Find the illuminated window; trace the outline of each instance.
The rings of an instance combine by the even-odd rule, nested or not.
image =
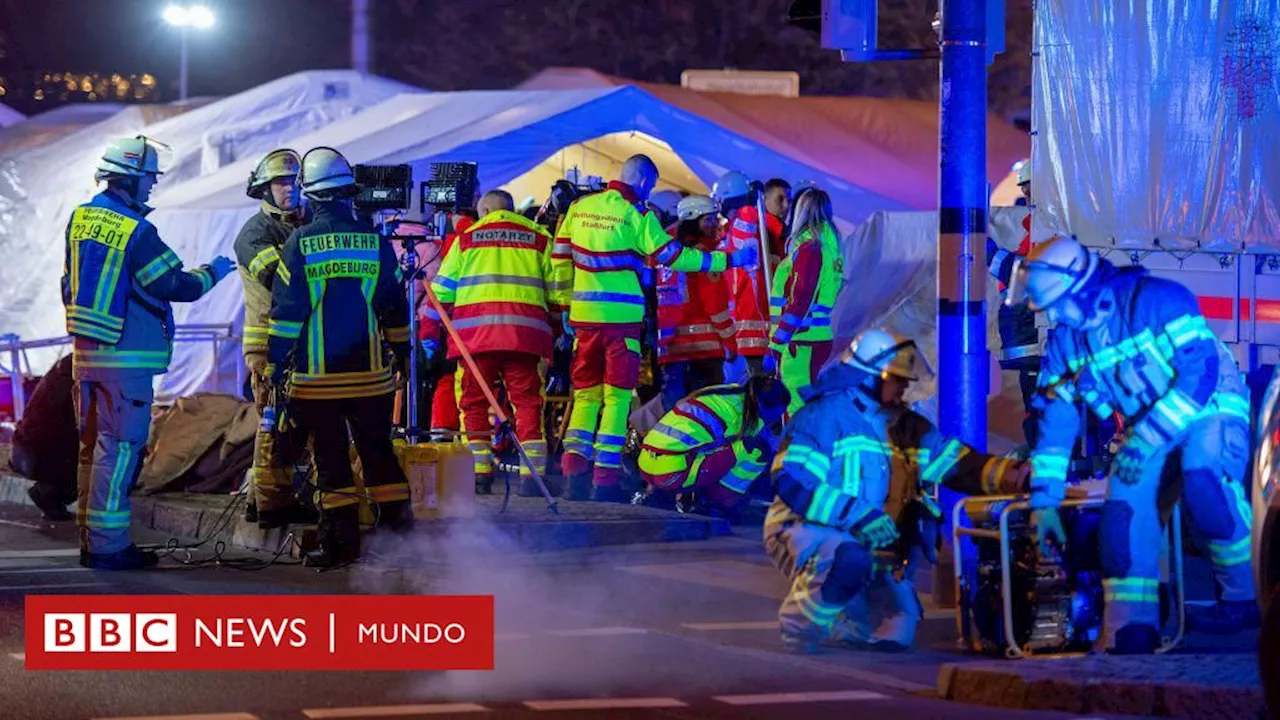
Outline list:
[[[43,89],[37,89],[34,94],[34,100],[41,101],[45,99],[45,94]]]

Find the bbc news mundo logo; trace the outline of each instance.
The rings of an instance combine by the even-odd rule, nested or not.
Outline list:
[[[486,670],[494,668],[493,596],[289,596],[27,596],[25,605],[26,665],[27,670],[348,670]]]

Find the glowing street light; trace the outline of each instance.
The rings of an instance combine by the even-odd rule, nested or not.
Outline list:
[[[215,25],[215,16],[211,9],[202,5],[183,6],[179,5],[168,5],[163,14],[164,20],[169,24],[179,29],[181,40],[180,86],[180,100],[186,100],[188,95],[188,69],[187,28],[193,28],[200,30],[207,30]]]

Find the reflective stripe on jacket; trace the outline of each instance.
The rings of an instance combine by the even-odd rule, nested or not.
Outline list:
[[[657,272],[658,327],[658,345],[659,363],[664,364],[699,359],[717,359],[725,357],[725,348],[733,348],[733,324],[730,317],[727,276],[720,273],[687,273],[661,268]],[[701,248],[714,247],[715,238],[703,238],[697,247]]]
[[[772,287],[771,310],[777,313],[771,336],[771,346],[779,353],[790,343],[821,343],[831,341],[833,336],[831,318],[834,306],[843,282],[843,261],[835,228],[826,225],[815,243],[807,231],[797,236],[792,252],[778,267]]]
[[[199,299],[215,285],[212,273],[205,267],[185,272],[181,260],[160,238],[154,226],[144,219],[150,207],[132,208],[107,190],[75,210],[66,230],[63,288],[67,333],[73,336],[74,375],[79,380],[109,379],[160,374],[166,371],[170,362],[174,329],[171,302],[189,302]]]
[[[246,356],[256,353],[266,354],[272,290],[277,268],[280,258],[279,252],[293,228],[276,215],[261,210],[245,223],[235,241],[234,248],[244,295],[244,321],[242,335],[242,352]]]
[[[744,413],[745,387],[735,384],[706,387],[681,400],[643,439],[640,469],[658,479],[660,485],[667,480],[680,482],[682,486],[691,486],[696,479],[697,467],[706,456],[726,446],[731,446],[737,461],[734,468],[719,482],[737,493],[745,493],[751,483],[765,468],[754,452],[746,451],[742,441],[763,431],[763,424],[758,420],[745,435],[741,425]]]
[[[686,272],[724,272],[727,256],[718,252],[707,253],[683,247],[666,232],[655,214],[639,209],[639,201],[630,186],[612,181],[606,191],[582,197],[573,203],[557,230],[553,254],[553,263],[556,282],[572,288],[569,322],[575,326],[639,325],[644,320],[645,298],[639,277],[650,257],[658,265]]]
[[[556,284],[552,277],[551,256],[552,236],[539,225],[513,212],[497,211],[472,224],[450,247],[431,285],[432,291],[450,315],[454,327],[470,352],[515,351],[549,358],[552,354],[553,334],[550,312],[560,313],[566,302],[567,288]],[[432,307],[424,311],[427,338],[438,334],[440,319]],[[461,354],[451,336],[448,341],[448,357],[457,358]]]
[[[769,308],[769,293],[766,288],[763,266],[759,264],[746,268],[732,268],[726,271],[737,350],[742,356],[763,356],[768,348],[770,315]],[[729,224],[725,250],[732,251],[746,247],[759,245],[758,212],[754,205],[741,207]],[[766,212],[766,230],[769,235],[770,255],[779,256],[784,228],[781,220]]]
[[[268,359],[272,366],[288,363],[292,368],[292,396],[301,399],[332,399],[376,396],[393,392],[394,384],[383,341],[401,357],[408,355],[408,303],[401,286],[399,270],[391,244],[379,237],[368,223],[353,219],[346,203],[316,203],[314,221],[292,233],[283,248],[275,282],[269,330]]]

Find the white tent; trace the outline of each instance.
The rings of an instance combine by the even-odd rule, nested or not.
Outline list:
[[[22,122],[26,119],[26,116],[10,107],[0,103],[0,128],[7,128]]]
[[[323,71],[290,75],[246,92],[152,123],[148,107],[130,107],[61,139],[0,157],[0,244],[6,258],[0,269],[0,333],[16,334],[25,339],[56,337],[64,334],[59,285],[63,265],[65,224],[73,209],[96,193],[93,172],[102,151],[112,138],[142,133],[174,149],[161,159],[164,183],[181,183],[243,156],[254,157],[323,125],[340,120],[413,88],[400,83],[348,71]],[[57,352],[32,353],[32,366],[38,370],[51,363]]]
[[[332,124],[290,141],[297,148],[339,147],[354,164],[412,164],[415,178],[426,178],[431,161],[470,161],[478,163],[482,187],[506,187],[517,197],[545,197],[546,189],[570,166],[610,179],[626,156],[642,151],[657,160],[667,186],[703,192],[726,170],[738,168],[753,176],[815,180],[831,192],[840,223],[849,230],[874,212],[932,207],[936,184],[936,107],[925,114],[920,105],[860,99],[786,99],[718,96],[655,86],[613,86],[561,91],[490,91],[401,95],[348,120]],[[256,209],[243,195],[243,181],[255,159],[248,158],[156,195],[154,220],[168,243],[189,263],[229,251],[237,229]],[[177,349],[172,371],[165,378],[161,394],[187,394],[234,377],[239,357],[228,349],[215,362],[205,346],[190,345]],[[242,320],[240,290],[229,282],[200,303],[179,308],[179,317],[189,325]],[[997,128],[998,149],[992,162],[993,180],[1004,176],[1013,160],[1025,155],[1026,137]],[[764,126],[768,114],[789,116],[789,126]],[[839,146],[846,155],[836,158],[827,151]],[[934,150],[918,148],[929,137]],[[836,126],[835,117],[849,120],[847,126]],[[779,100],[795,105],[778,108]]]

